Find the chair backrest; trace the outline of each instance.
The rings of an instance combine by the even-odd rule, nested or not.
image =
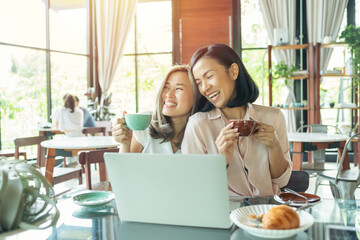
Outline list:
[[[95,163],[99,163],[99,176],[100,182],[103,182],[107,180],[106,167],[105,169],[104,154],[106,152],[117,152],[120,150],[117,148],[113,148],[111,149],[92,150],[90,151],[83,151],[79,153],[79,163],[85,168],[86,188],[90,190],[91,188],[92,190],[91,179],[91,171],[90,164]]]
[[[84,132],[82,133],[88,136],[89,135],[93,136],[97,133],[102,133],[103,136],[107,135],[106,134],[106,127],[85,127],[87,128],[83,128],[82,132]]]
[[[344,146],[344,149],[341,155],[341,159],[337,166],[337,173],[335,178],[335,182],[338,182],[338,178],[342,170],[343,161],[344,161],[348,147],[349,143],[350,145],[351,140],[359,136],[360,136],[360,133],[357,133],[355,134],[350,137],[349,138],[346,142]]]
[[[112,128],[112,122],[110,121],[95,121],[96,127],[104,127],[107,129],[105,130],[106,132],[107,133],[111,132]]]
[[[32,137],[18,138],[14,139],[15,149],[15,159],[19,159],[19,157],[20,147],[36,145],[38,145],[37,154],[37,164],[39,164],[42,151],[44,151],[40,144],[42,141],[46,140],[45,136],[35,136],[37,137]]]
[[[284,187],[280,189],[282,190],[285,188],[289,188],[297,192],[304,192],[308,189],[309,185],[309,175],[307,172],[303,171],[292,171],[288,184]]]
[[[335,134],[342,134],[341,130],[336,126],[332,125],[318,124],[310,124],[308,125],[304,125],[298,128],[297,131],[297,132],[301,132],[304,129],[306,129],[306,132],[323,133],[327,133],[332,131],[330,130],[334,130],[335,132]]]

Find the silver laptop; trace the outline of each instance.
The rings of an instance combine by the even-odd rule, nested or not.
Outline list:
[[[129,153],[125,154],[113,153],[104,153],[106,167],[114,194],[119,216],[122,221],[126,221],[200,227],[221,228],[229,228],[231,224],[229,216],[229,203],[225,159],[222,155],[192,155],[170,154],[139,154]]]

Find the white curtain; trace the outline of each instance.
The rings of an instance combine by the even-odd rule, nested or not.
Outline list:
[[[274,28],[287,28],[289,32],[289,44],[295,44],[296,14],[296,0],[259,0],[261,10],[268,35],[272,45],[275,45],[274,34]],[[295,50],[277,50],[272,52],[273,54],[274,52],[277,62],[283,61],[289,65],[293,65],[295,62]],[[284,115],[286,119],[288,132],[296,132],[296,125],[295,114],[294,110],[286,110]],[[293,82],[287,86],[288,92],[288,96],[286,102],[288,105],[295,104],[295,98],[293,90]]]
[[[95,0],[95,21],[97,33],[97,48],[98,62],[99,82],[102,92],[102,96],[100,102],[101,107],[104,101],[111,93],[110,88],[113,81],[116,77],[117,70],[122,54],[128,32],[133,21],[136,7],[136,0]]]
[[[343,17],[345,9],[348,3],[348,0],[306,0],[307,12],[307,18],[308,38],[308,42],[312,42],[314,45],[318,42],[322,42],[325,36],[330,36],[332,41],[335,41],[338,35]],[[321,61],[320,65],[320,69],[326,71],[333,49],[322,49],[320,56]]]

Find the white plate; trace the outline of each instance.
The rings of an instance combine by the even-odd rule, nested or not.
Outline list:
[[[79,194],[75,196],[73,196],[73,200],[76,204],[87,207],[95,207],[100,206],[106,204],[110,202],[114,199],[114,195],[112,192],[100,191],[90,191],[92,192],[87,192]]]
[[[239,227],[251,234],[259,237],[279,239],[280,238],[284,238],[292,236],[309,228],[314,222],[314,218],[308,213],[304,211],[298,212],[300,220],[300,227],[295,229],[283,230],[264,229],[256,227],[251,227],[251,225],[255,225],[253,221],[248,218],[249,214],[253,214],[260,215],[265,213],[269,209],[278,205],[253,205],[251,206],[243,207],[233,210],[230,215],[230,219]]]
[[[287,202],[286,202],[281,198],[277,195],[275,195],[274,198],[274,200],[282,204],[286,204],[290,206],[297,207],[305,205],[305,203],[293,202],[288,204]],[[317,201],[313,202],[309,202],[308,204],[309,206],[314,205],[320,202],[322,200],[320,199]]]

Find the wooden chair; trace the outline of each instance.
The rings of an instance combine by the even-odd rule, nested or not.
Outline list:
[[[87,128],[83,128],[82,132],[87,136],[92,135],[90,136],[94,136],[97,133],[102,133],[103,136],[107,135],[106,134],[106,127],[85,127]]]
[[[0,157],[15,157],[16,159],[15,154],[15,149],[3,149],[5,150],[0,150]],[[25,151],[19,151],[18,154],[19,156],[23,156],[26,161],[27,159],[27,155]],[[18,156],[17,159],[19,158]]]
[[[114,148],[110,149],[94,150],[88,151],[84,151],[80,152],[79,157],[79,161],[82,166],[84,166],[85,169],[86,189],[92,190],[90,189],[102,190],[111,191],[111,186],[109,182],[107,180],[107,176],[104,159],[104,153],[107,152],[117,152],[120,150],[117,148]],[[92,186],[91,179],[91,164],[93,163],[98,163],[99,165],[99,171],[100,183],[95,184],[97,185]]]
[[[107,133],[111,132],[112,126],[112,122],[110,121],[95,121],[96,127],[105,127],[105,132]]]
[[[50,166],[46,163],[46,167],[44,168],[45,167],[40,168],[40,170],[45,177],[45,172],[46,172],[51,175],[51,179],[50,184],[54,185],[74,178],[78,178],[79,180],[79,184],[82,184],[82,172],[81,168],[62,168],[58,167]],[[40,143],[46,139],[45,136],[37,136],[35,137],[16,138],[14,141],[15,147],[15,154],[18,154],[19,148],[25,146],[38,145],[37,158],[37,165],[39,168],[40,164],[40,157],[45,148],[41,147]],[[19,155],[14,155],[17,156]]]
[[[342,165],[345,158],[347,149],[352,139],[356,138],[356,137],[360,136],[360,132],[352,136],[347,140],[345,144],[343,153],[341,155],[341,160],[337,164],[337,170],[333,171],[325,171],[318,173],[315,188],[315,194],[317,193],[318,187],[323,181],[329,181],[332,193],[335,199],[355,199],[354,193],[356,189],[360,184],[360,174],[359,167],[353,167],[352,169],[344,170],[342,169]]]
[[[0,158],[1,156],[6,157],[14,157],[15,159],[19,159],[20,156],[23,156],[25,160],[27,160],[27,156],[26,151],[20,151],[18,147],[17,149],[10,149],[0,150]]]
[[[35,136],[37,137],[18,138],[17,137],[14,141],[15,149],[15,159],[19,159],[20,153],[20,147],[30,146],[35,145],[37,145],[37,166],[40,166],[40,158],[42,151],[44,151],[40,144],[42,141],[46,140],[45,136]]]

